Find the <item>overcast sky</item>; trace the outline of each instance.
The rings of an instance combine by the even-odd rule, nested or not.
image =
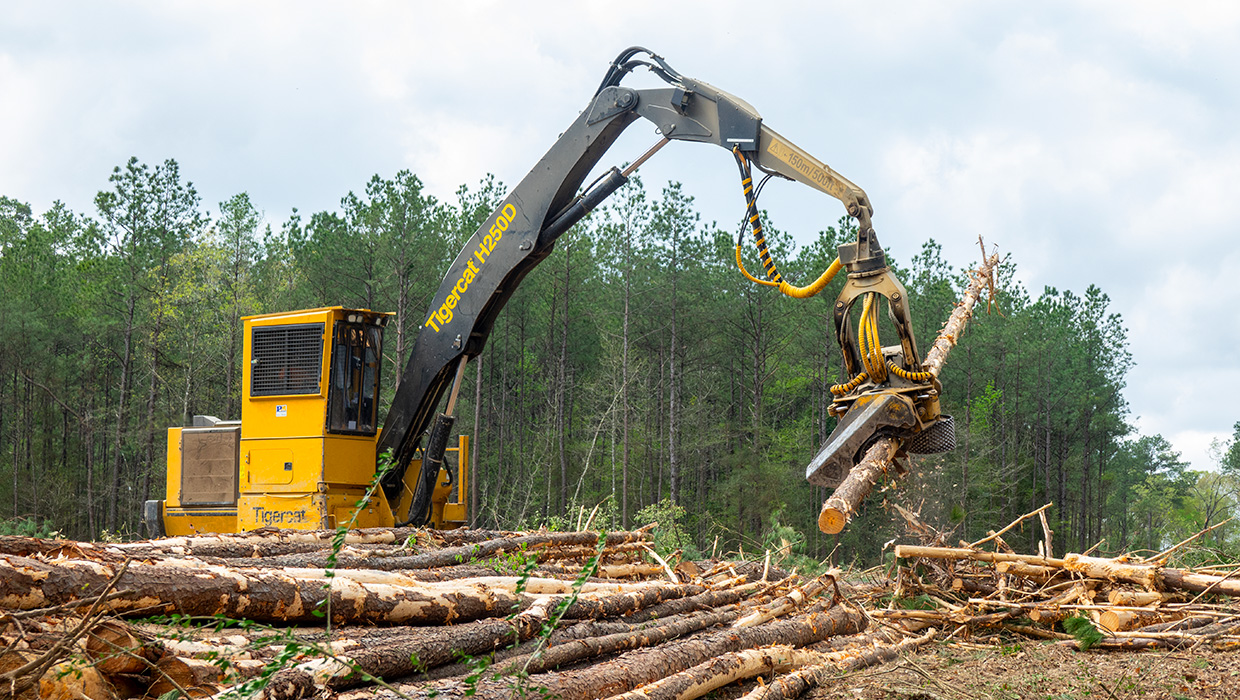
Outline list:
[[[441,199],[492,172],[510,186],[526,173],[586,104],[611,59],[628,45],[643,45],[663,55],[677,69],[749,100],[772,126],[868,191],[882,243],[902,261],[933,236],[957,270],[976,260],[978,234],[1012,257],[1028,290],[1102,288],[1125,320],[1135,364],[1125,392],[1141,432],[1163,434],[1198,468],[1207,468],[1210,440],[1228,437],[1240,414],[1236,388],[1240,383],[1240,2],[763,2],[250,2],[6,2],[0,16],[0,193],[44,210],[57,199],[88,215],[112,168],[133,156],[152,164],[174,157],[214,214],[222,200],[244,190],[277,226],[292,210],[334,209],[346,191],[360,191],[370,176],[412,169]],[[678,179],[696,199],[705,219],[733,224],[743,212],[731,156],[721,149],[673,143],[641,171],[648,187]],[[768,186],[762,202],[777,224],[804,242],[842,215],[840,204],[797,185]],[[602,163],[630,162],[657,139],[651,127],[638,123]]]

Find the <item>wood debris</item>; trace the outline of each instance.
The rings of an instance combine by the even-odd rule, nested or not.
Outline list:
[[[178,697],[335,698],[339,700],[540,696],[566,698],[696,698],[728,685],[732,697],[793,698],[855,670],[896,659],[936,640],[975,645],[1026,637],[1101,649],[1231,648],[1240,642],[1240,611],[1228,601],[1237,589],[1228,574],[1167,567],[1163,560],[1017,554],[1002,549],[1002,531],[970,545],[944,547],[945,536],[904,511],[914,534],[936,546],[898,545],[895,578],[878,580],[833,569],[819,576],[789,575],[766,561],[650,561],[646,531],[607,533],[358,531],[333,547],[332,536],[278,531],[110,545],[3,538],[0,542],[0,682],[11,697],[107,699]],[[1073,620],[1087,621],[1095,639],[1072,630]]]

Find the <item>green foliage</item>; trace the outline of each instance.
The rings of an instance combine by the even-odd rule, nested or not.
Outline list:
[[[50,521],[45,520],[41,521],[31,517],[19,517],[6,520],[0,520],[0,536],[20,536],[52,539],[62,537],[62,533],[52,528]]]
[[[761,547],[771,554],[772,564],[786,570],[795,569],[804,576],[817,576],[827,569],[823,562],[806,555],[807,539],[803,533],[793,526],[782,521],[786,513],[786,507],[781,507],[770,514]]]
[[[1080,615],[1074,615],[1062,620],[1065,631],[1077,640],[1081,651],[1086,651],[1096,645],[1104,639],[1103,635],[1088,618]]]
[[[1217,450],[1219,480],[1191,470],[1160,436],[1133,436],[1123,394],[1130,358],[1124,324],[1101,289],[1025,291],[1010,260],[997,270],[994,303],[1002,315],[980,308],[942,375],[944,409],[956,417],[959,447],[953,453],[915,458],[912,480],[868,500],[841,538],[823,536],[815,523],[826,490],[805,484],[802,470],[836,425],[826,410],[842,372],[830,303],[845,281],[837,278],[816,300],[795,300],[750,283],[735,270],[735,228],[705,223],[694,201],[675,183],[649,189],[636,177],[579,225],[523,280],[498,317],[480,357],[482,373],[467,369],[457,409],[459,430],[474,434],[478,527],[576,529],[600,503],[592,528],[621,529],[658,519],[658,551],[763,553],[806,572],[823,561],[870,563],[902,527],[883,507],[883,499],[909,501],[930,524],[956,526],[956,536],[972,540],[1048,501],[1057,547],[1081,551],[1102,538],[1113,548],[1160,548],[1234,512],[1240,471],[1240,422]],[[355,305],[397,312],[385,337],[384,400],[389,400],[446,266],[507,193],[492,176],[441,202],[409,171],[372,177],[338,198],[269,222],[258,203],[242,192],[206,207],[173,160],[147,165],[133,158],[102,181],[92,218],[57,204],[43,214],[0,196],[0,450],[0,510],[82,538],[102,531],[138,535],[142,501],[164,492],[164,430],[201,413],[238,418],[244,315],[327,305]],[[947,261],[939,244],[929,239],[919,248],[894,251],[923,353],[954,304],[970,261]],[[813,281],[857,232],[846,217],[801,244],[763,211],[768,242],[782,275],[800,285]],[[1199,544],[1214,555],[1239,551],[1240,528],[1228,525]],[[1036,549],[1036,527],[1007,536],[1013,547]],[[747,243],[742,258],[752,272],[762,266]]]
[[[978,428],[984,432],[990,432],[994,426],[995,414],[1001,405],[1002,392],[994,386],[993,381],[988,381],[980,393],[970,404],[970,413],[972,420],[976,422]]]
[[[646,506],[637,512],[635,521],[641,524],[658,523],[650,533],[650,539],[655,550],[662,556],[667,557],[677,550],[681,550],[685,559],[701,558],[684,526],[687,512],[684,507],[666,499]]]

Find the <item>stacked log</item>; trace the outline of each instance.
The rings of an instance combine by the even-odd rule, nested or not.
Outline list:
[[[807,677],[830,678],[852,663],[875,663],[928,638],[923,634],[865,633],[870,622],[862,608],[845,600],[866,590],[840,582],[838,570],[813,578],[789,575],[762,562],[647,560],[647,532],[525,533],[389,529],[358,531],[333,544],[333,533],[270,531],[117,544],[0,539],[0,676],[0,684],[14,697],[156,698],[172,691],[184,697],[211,697],[225,692],[290,699],[335,693],[342,697],[511,697],[515,687],[538,687],[564,698],[627,697],[696,697],[715,688],[765,675],[812,671]]]

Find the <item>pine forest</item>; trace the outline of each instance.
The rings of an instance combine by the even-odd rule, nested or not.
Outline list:
[[[569,529],[594,508],[613,531],[659,519],[687,553],[740,552],[783,547],[814,561],[873,564],[901,526],[891,504],[918,509],[927,522],[954,523],[966,541],[1051,501],[1050,524],[1069,552],[1155,550],[1229,518],[1240,505],[1240,421],[1233,440],[1214,444],[1212,464],[1186,464],[1162,436],[1137,434],[1123,396],[1130,357],[1124,320],[1110,309],[1106,292],[1081,280],[1083,290],[1024,290],[1013,275],[1021,261],[1004,259],[993,291],[942,374],[944,410],[955,417],[957,450],[916,460],[912,478],[870,497],[856,520],[838,537],[819,533],[815,517],[829,490],[807,484],[803,469],[832,429],[829,387],[845,378],[832,325],[831,307],[842,278],[813,300],[790,299],[744,280],[733,262],[738,220],[709,224],[677,183],[651,188],[635,179],[559,241],[553,254],[528,276],[500,316],[481,357],[467,366],[457,425],[474,443],[475,527]],[[240,418],[243,315],[338,305],[396,312],[384,338],[383,396],[389,401],[433,293],[450,261],[506,193],[494,177],[460,188],[452,201],[438,201],[410,171],[374,178],[313,213],[294,211],[281,222],[243,192],[219,203],[205,202],[174,160],[152,165],[132,159],[102,181],[92,211],[73,211],[58,202],[45,212],[0,196],[0,526],[11,534],[61,534],[78,539],[142,537],[142,503],[164,495],[166,427],[187,424],[195,414]],[[971,260],[945,260],[934,239],[918,249],[888,250],[909,293],[918,340],[927,347],[956,302]],[[785,277],[805,283],[823,271],[853,231],[845,218],[799,247],[774,217],[765,235]],[[1206,544],[1231,557],[1240,555],[1240,526],[1228,525],[1209,532]],[[1018,535],[1019,549],[1035,551],[1041,530]]]

